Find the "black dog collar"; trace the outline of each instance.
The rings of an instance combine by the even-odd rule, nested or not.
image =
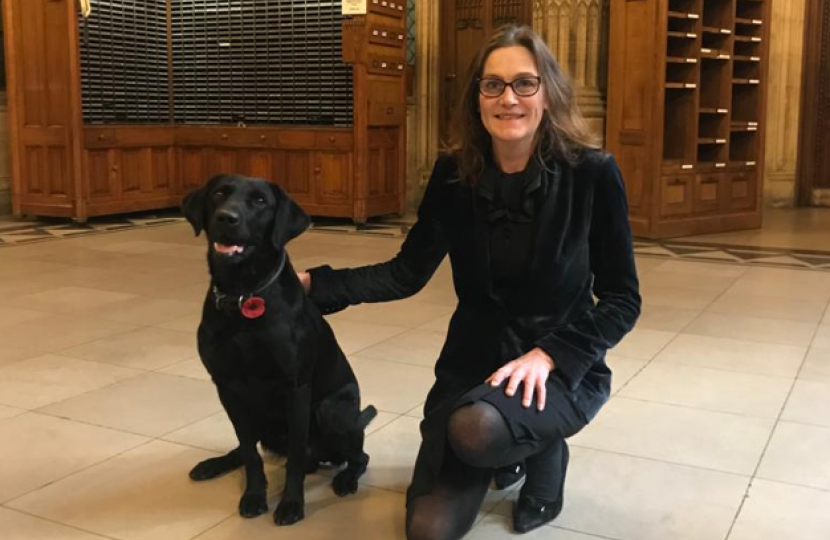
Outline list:
[[[232,305],[236,307],[245,318],[252,319],[258,318],[264,314],[266,307],[264,299],[256,295],[270,286],[279,276],[284,268],[286,260],[286,254],[283,252],[280,262],[275,270],[263,284],[250,293],[241,295],[237,297],[222,293],[216,285],[212,285],[212,293],[214,297],[215,305],[216,309],[221,311],[224,308]]]

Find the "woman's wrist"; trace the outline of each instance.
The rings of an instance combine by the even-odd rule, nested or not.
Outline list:
[[[548,368],[548,371],[553,371],[555,368],[555,363],[549,354],[546,353],[542,348],[536,347],[532,352],[544,362],[545,362]]]

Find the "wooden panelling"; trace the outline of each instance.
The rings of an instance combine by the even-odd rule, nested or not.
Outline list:
[[[173,169],[173,150],[169,148],[150,148],[151,169],[152,173],[149,178],[145,179],[151,182],[149,186],[149,191],[166,191],[172,193],[177,193],[178,191],[172,181],[175,173]]]
[[[89,190],[91,196],[107,196],[111,195],[110,179],[111,153],[116,152],[113,150],[96,150],[88,152],[87,157],[87,161],[90,181],[89,182]]]
[[[609,150],[615,155],[625,178],[631,223],[638,236],[655,237],[723,231],[756,226],[760,223],[759,182],[763,175],[764,116],[771,0],[611,0],[607,130],[606,141]]]
[[[236,173],[266,178],[285,187],[309,212],[364,221],[373,214],[403,210],[406,112],[405,82],[398,66],[405,61],[403,3],[344,21],[342,28],[353,27],[353,65],[343,65],[339,43],[341,20],[336,4],[305,7],[298,19],[294,0],[275,0],[265,7],[252,0],[223,0],[230,9],[211,10],[203,1],[99,0],[90,19],[79,18],[75,0],[3,0],[9,79],[9,113],[14,175],[13,211],[85,218],[89,216],[178,205],[183,195],[218,173]],[[256,44],[263,35],[280,38],[264,49]],[[372,59],[379,61],[377,74],[366,75]],[[267,11],[288,18],[260,18]],[[285,21],[303,22],[288,29]],[[373,39],[369,29],[379,29]]]
[[[731,211],[743,211],[752,210],[757,207],[758,182],[756,173],[739,173],[728,177],[729,187],[727,194],[728,198],[728,209]]]
[[[122,192],[126,195],[134,195],[140,193],[142,190],[143,179],[150,178],[153,172],[150,164],[151,152],[147,149],[121,149],[119,152],[120,162],[119,166],[121,170],[121,184]]]
[[[278,182],[282,179],[275,177],[274,158],[274,153],[263,151],[250,151],[247,161],[248,165],[246,174],[250,176],[263,178]]]
[[[693,210],[696,215],[714,214],[723,210],[724,194],[725,186],[728,181],[728,176],[720,174],[707,174],[703,175],[697,175],[695,179]]]
[[[661,196],[660,215],[663,217],[672,217],[689,215],[692,211],[692,187],[695,177],[690,175],[685,176],[679,176],[665,177],[661,178]]]
[[[311,177],[312,169],[310,152],[286,151],[286,161],[285,180],[276,180],[284,186],[287,191],[293,195],[303,195],[308,200],[312,201]]]
[[[182,181],[183,192],[187,192],[203,185],[208,177],[208,171],[205,164],[206,158],[206,149],[202,148],[185,147],[178,149],[179,163],[179,174]]]
[[[352,154],[344,152],[314,152],[313,157],[313,166],[316,201],[323,204],[333,204],[348,200],[351,195],[351,188]]]

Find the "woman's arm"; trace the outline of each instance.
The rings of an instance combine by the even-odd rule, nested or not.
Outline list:
[[[404,298],[415,294],[425,286],[447,253],[448,244],[440,217],[441,204],[447,204],[445,183],[454,172],[454,160],[444,156],[436,162],[419,209],[417,222],[411,229],[398,254],[388,262],[355,268],[335,270],[328,266],[317,267],[309,270],[310,297],[324,313],[330,313],[362,302],[381,302]]]
[[[536,344],[552,358],[556,368],[574,390],[594,363],[603,358],[607,350],[617,344],[633,327],[640,313],[641,300],[633,250],[632,236],[628,221],[626,196],[622,176],[613,156],[607,156],[600,166],[601,170],[596,181],[589,238],[590,261],[593,278],[593,293],[598,299],[596,306],[571,323],[556,329],[538,340]]]

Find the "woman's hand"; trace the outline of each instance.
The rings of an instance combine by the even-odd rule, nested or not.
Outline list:
[[[537,400],[537,407],[540,412],[544,409],[546,398],[546,382],[555,365],[551,357],[541,349],[537,347],[527,353],[503,366],[489,377],[485,382],[495,387],[500,385],[504,380],[509,379],[504,392],[509,397],[513,397],[520,383],[524,383],[522,404],[525,408],[530,407],[535,391]]]
[[[311,275],[307,272],[297,272],[297,276],[306,294],[310,294],[311,284]]]

